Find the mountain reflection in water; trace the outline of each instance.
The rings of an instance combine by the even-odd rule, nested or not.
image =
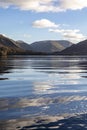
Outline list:
[[[78,120],[80,116],[81,113],[81,117],[87,113],[87,57],[85,56],[11,56],[9,57],[2,57],[0,60],[0,124],[1,130],[3,129],[10,130],[11,127],[15,127],[15,129],[19,129],[23,130],[25,126],[31,129],[29,126],[35,125],[37,127],[41,127],[40,124],[43,123],[43,124],[53,122],[60,120],[63,120],[62,124],[67,117],[71,118],[72,115],[74,120],[76,120],[76,116],[78,115]],[[52,128],[59,129],[59,124],[57,127],[55,122],[53,126],[48,125],[42,126],[48,128],[48,126]],[[12,124],[12,122],[16,122],[17,126]],[[4,121],[6,126],[4,126],[3,127]],[[64,127],[67,128],[68,130],[68,127]],[[24,121],[24,126],[23,124]]]

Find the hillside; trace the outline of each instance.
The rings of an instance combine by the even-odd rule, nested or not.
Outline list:
[[[77,44],[72,45],[72,46],[67,48],[64,50],[60,52],[60,54],[65,55],[87,55],[87,40],[83,40],[85,41],[82,41]]]
[[[19,40],[17,42],[16,40],[16,45],[20,48],[28,51],[33,49],[32,48],[28,43],[27,43],[23,41]]]
[[[13,55],[42,55],[47,53],[33,51],[32,47],[28,44],[22,41],[15,41],[7,37],[0,34],[0,56]]]
[[[21,47],[19,45],[17,42],[9,38],[2,35],[0,35],[0,55],[5,55],[18,54],[23,54],[30,53],[28,52],[30,51],[27,51]],[[31,50],[30,52],[31,53]]]
[[[11,39],[4,36],[0,34],[0,47],[8,47],[12,48],[10,47],[17,48],[18,48],[14,40]]]
[[[34,51],[40,52],[51,53],[59,51],[57,52],[59,52],[72,45],[72,43],[68,41],[62,40],[57,40],[59,41],[55,40],[57,41],[53,40],[49,40],[45,41],[40,41],[32,43],[31,46],[32,47]]]
[[[23,42],[25,41],[16,41],[5,36],[1,35],[0,36],[0,55],[18,55],[22,54],[26,55],[24,54],[29,55],[34,55],[32,54],[36,55],[51,54],[56,53],[54,52],[59,52],[72,45],[72,43],[68,41],[61,40],[57,41],[50,40],[46,41],[41,41],[33,43],[29,45],[30,44]]]

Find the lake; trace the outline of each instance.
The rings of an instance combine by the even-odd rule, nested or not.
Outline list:
[[[66,117],[74,115],[78,115],[87,113],[87,56],[10,56],[8,57],[0,58],[0,121],[3,122],[1,125],[0,130],[7,130],[8,128],[7,126],[3,125],[5,121],[14,121],[26,119],[39,118],[44,117],[44,120],[48,118],[49,117],[56,117],[56,120],[58,116],[62,118],[62,117],[66,118]],[[16,126],[16,130],[20,128],[20,126]],[[12,130],[9,125],[9,129],[10,130],[11,129]]]

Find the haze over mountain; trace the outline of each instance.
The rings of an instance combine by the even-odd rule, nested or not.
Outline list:
[[[64,40],[48,40],[44,41],[40,41],[32,43],[31,46],[32,47],[34,51],[40,52],[51,53],[59,51],[59,52],[72,45],[72,43],[68,41]]]
[[[83,40],[85,41],[82,41],[77,44],[75,44],[71,46],[60,52],[61,55],[87,55],[87,40]],[[58,51],[57,55],[59,53]]]

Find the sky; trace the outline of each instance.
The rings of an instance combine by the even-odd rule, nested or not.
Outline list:
[[[77,43],[83,40],[87,39],[87,0],[0,0],[0,34],[2,34],[15,40],[21,40],[26,42],[30,44],[36,41],[49,40],[68,40],[74,43]]]

